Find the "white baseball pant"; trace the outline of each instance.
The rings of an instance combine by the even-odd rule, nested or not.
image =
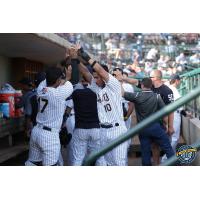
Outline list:
[[[125,124],[128,131],[131,127],[131,123],[132,117],[130,116],[125,122]],[[132,139],[129,139],[128,142],[129,147],[131,145]]]
[[[171,145],[173,149],[173,150],[176,154],[176,147],[178,143],[180,136],[181,119],[181,114],[176,111],[174,113],[174,123],[173,121],[174,132],[171,137]],[[162,162],[161,160],[162,164],[167,158],[165,154],[162,158]]]
[[[29,155],[28,159],[25,163],[25,165],[34,165],[34,162],[42,162],[42,165],[49,166],[53,165],[57,165],[61,155],[61,147],[60,142],[59,135],[58,131],[48,131],[41,128],[36,125],[33,129],[31,135],[30,144]]]
[[[106,154],[104,156],[105,161],[107,166],[124,166],[128,165],[128,158],[127,153],[128,155],[128,149],[129,143],[130,142],[126,141],[125,142],[116,147],[112,150]],[[102,147],[103,147],[107,145],[113,141],[113,140],[122,135],[126,133],[127,130],[126,127],[122,127],[118,126],[119,127],[105,128],[101,128],[101,133],[103,137],[102,138],[102,143],[101,141]]]
[[[96,151],[100,149],[101,141],[101,136],[100,129],[98,128],[88,129],[84,129],[76,128],[73,135],[71,143],[72,151],[72,165],[74,166],[78,166],[82,165],[82,163],[85,157],[87,156],[88,152],[88,148],[90,145],[90,151]],[[104,165],[103,160],[103,158],[101,158],[96,161],[96,165]]]
[[[72,138],[73,138],[74,131],[75,127],[75,115],[73,115],[75,114],[71,115],[67,118],[66,122],[66,126],[69,134],[70,133],[72,134]],[[72,164],[72,140],[71,140],[69,144],[67,146],[67,163],[70,167]]]

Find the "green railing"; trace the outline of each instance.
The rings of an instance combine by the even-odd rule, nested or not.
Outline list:
[[[86,166],[89,165],[93,164],[97,159],[113,149],[114,148],[116,147],[127,140],[137,135],[142,130],[151,124],[157,121],[161,118],[176,110],[178,108],[189,102],[193,99],[194,99],[200,95],[200,87],[197,88],[193,90],[189,93],[184,96],[171,104],[166,106],[162,109],[151,116],[147,118],[138,124],[134,127],[129,130],[128,132],[112,141],[112,142],[104,147],[103,147],[98,151],[92,152],[89,156],[85,158],[82,165]],[[170,159],[174,159],[176,158],[172,158]]]
[[[200,85],[200,68],[197,68],[197,69],[187,72],[181,75],[181,85],[179,89],[180,94],[183,96],[187,94],[194,88],[195,88]],[[185,105],[185,108],[193,113],[194,117],[196,117],[200,118],[200,98],[198,98],[200,97],[196,98]]]

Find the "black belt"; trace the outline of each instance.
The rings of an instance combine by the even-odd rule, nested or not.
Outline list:
[[[51,131],[52,129],[46,126],[43,126],[43,128],[44,130]]]
[[[52,129],[46,126],[45,126],[38,124],[39,127],[43,129],[48,131],[52,131]]]
[[[114,125],[112,124],[100,124],[100,127],[103,128],[111,128],[117,126],[119,126],[119,123],[115,123]]]

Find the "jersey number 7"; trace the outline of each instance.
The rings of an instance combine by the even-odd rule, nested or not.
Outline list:
[[[40,112],[43,113],[48,104],[48,100],[47,99],[39,98],[38,100],[39,104],[39,108],[41,108]],[[42,109],[41,107],[42,105]]]

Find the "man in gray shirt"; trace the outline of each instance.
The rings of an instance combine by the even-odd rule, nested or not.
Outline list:
[[[164,116],[163,121],[163,126],[159,121],[153,123],[144,129],[140,132],[139,137],[141,145],[142,159],[142,165],[147,165],[145,166],[151,165],[151,145],[152,141],[156,142],[166,154],[168,158],[174,155],[174,153],[170,143],[170,141],[166,132],[168,128],[168,118]],[[133,102],[135,105],[136,115],[138,123],[140,122],[165,106],[165,105],[163,101],[160,96],[152,91],[151,92],[152,84],[152,80],[149,78],[144,78],[141,83],[142,92],[133,93],[123,92],[123,94],[122,94],[126,100]]]

